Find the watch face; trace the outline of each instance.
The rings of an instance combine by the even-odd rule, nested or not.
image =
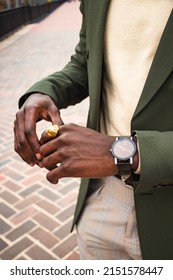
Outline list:
[[[120,137],[113,143],[112,148],[112,154],[118,159],[122,160],[126,160],[130,158],[135,154],[136,150],[136,146],[134,142],[134,141],[129,138],[125,137],[127,138]]]

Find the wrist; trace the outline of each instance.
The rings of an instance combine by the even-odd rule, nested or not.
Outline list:
[[[133,162],[131,166],[132,171],[133,171],[134,174],[138,168],[139,164],[139,156],[138,149],[137,151],[133,158]]]

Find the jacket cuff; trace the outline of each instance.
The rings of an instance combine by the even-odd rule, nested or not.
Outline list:
[[[173,132],[169,132],[147,131],[136,131],[139,143],[140,150],[141,166],[141,170],[139,182],[135,190],[135,191],[139,193],[152,192],[156,186],[160,186],[173,185],[173,156],[172,158],[169,151],[173,151]]]

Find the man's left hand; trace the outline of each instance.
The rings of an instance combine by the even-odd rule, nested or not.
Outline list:
[[[88,177],[92,178],[103,177],[109,176],[117,174],[117,169],[115,165],[114,160],[110,152],[110,149],[115,137],[102,134],[91,129],[87,128],[74,124],[61,125],[57,138],[52,139],[48,136],[46,132],[43,132],[40,141],[41,146],[40,151],[42,158],[42,163],[45,168],[49,170],[47,176],[47,180],[54,184],[58,183],[58,179],[65,177]]]

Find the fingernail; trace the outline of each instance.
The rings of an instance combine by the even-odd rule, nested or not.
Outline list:
[[[35,164],[33,163],[29,163],[29,164],[32,168]]]
[[[38,153],[36,154],[35,155],[38,160],[42,160],[40,159],[42,158],[40,153]]]

